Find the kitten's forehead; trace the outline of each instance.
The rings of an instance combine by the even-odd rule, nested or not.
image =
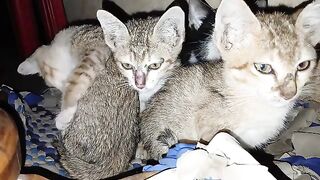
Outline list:
[[[257,17],[259,18],[262,28],[266,33],[264,33],[263,42],[263,46],[268,49],[276,49],[280,58],[289,62],[287,63],[295,63],[297,59],[297,51],[299,47],[299,39],[296,32],[294,24],[294,19],[287,15],[280,13],[275,13],[271,14],[259,14]]]
[[[131,39],[130,40],[130,53],[134,61],[142,61],[145,59],[149,59],[145,56],[149,56],[150,48],[152,48],[152,45],[150,40],[153,33],[154,28],[156,25],[159,19],[159,17],[149,17],[146,19],[134,19],[126,23]]]

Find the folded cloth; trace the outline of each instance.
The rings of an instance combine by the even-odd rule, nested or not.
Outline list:
[[[221,132],[214,137],[207,146],[200,143],[197,144],[197,148],[193,150],[191,149],[186,151],[177,159],[175,168],[165,170],[150,178],[151,180],[172,179],[210,179],[235,180],[233,179],[242,180],[258,179],[263,180],[274,180],[275,178],[268,172],[268,168],[259,164],[247,151],[242,148],[237,140],[227,133]],[[164,161],[163,164],[172,163],[171,161]],[[170,165],[167,166],[169,169]]]

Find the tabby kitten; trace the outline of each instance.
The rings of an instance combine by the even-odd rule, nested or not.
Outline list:
[[[106,21],[106,17],[98,13],[98,18],[104,32],[105,42],[111,50],[120,70],[128,80],[129,85],[139,92],[140,107],[140,111],[143,111],[151,97],[163,86],[167,78],[171,73],[180,63],[177,57],[181,50],[184,39],[185,32],[184,21],[184,12],[178,7],[172,7],[163,14],[160,19],[157,17],[148,17],[145,19],[133,19],[124,24],[121,21],[114,17],[111,21]]]
[[[167,74],[167,71],[174,67],[176,63],[174,59],[170,59],[175,51],[183,43],[183,26],[184,22],[180,20],[183,15],[183,11],[177,7],[172,7],[160,18],[150,18],[143,20],[137,20],[129,21],[126,26],[108,12],[100,10],[97,15],[102,27],[106,43],[110,48],[113,53],[102,70],[96,72],[96,77],[86,93],[80,99],[74,117],[64,131],[61,144],[57,145],[63,166],[66,168],[72,177],[82,179],[100,179],[115,175],[127,169],[130,161],[134,156],[139,137],[138,118],[138,99],[137,92],[134,88],[138,88],[144,90],[148,84],[155,83],[160,73]],[[101,53],[93,51],[98,59],[107,59]],[[139,66],[144,62],[144,67]],[[146,70],[147,75],[142,71]],[[130,81],[133,75],[133,82]],[[129,88],[131,86],[137,86],[133,88]],[[175,17],[177,14],[182,16]]]
[[[181,140],[210,141],[214,134],[223,129],[229,130],[245,144],[252,147],[256,147],[261,145],[278,134],[283,127],[286,115],[294,104],[297,98],[313,73],[316,65],[316,53],[313,46],[320,41],[320,34],[318,30],[320,23],[320,2],[317,1],[307,6],[299,15],[296,21],[291,17],[280,13],[254,15],[244,1],[238,0],[223,0],[217,11],[215,30],[215,41],[222,57],[222,61],[212,64],[202,64],[176,70],[161,91],[155,95],[148,109],[142,113],[141,136],[144,146],[152,158],[160,158],[162,154],[166,153],[169,147]]]
[[[63,93],[62,106],[62,110],[58,115],[56,119],[56,125],[58,129],[64,130],[72,118],[77,108],[76,103],[86,91],[95,77],[95,72],[100,69],[104,63],[99,61],[99,58],[95,57],[95,53],[89,54],[93,50],[103,47],[105,52],[109,53],[105,43],[110,47],[113,55],[122,73],[127,77],[129,85],[138,91],[141,104],[140,111],[144,110],[147,103],[153,94],[159,90],[165,82],[167,77],[174,68],[180,64],[177,57],[181,50],[184,39],[184,13],[179,7],[173,7],[168,10],[160,19],[151,17],[144,19],[134,19],[127,22],[126,25],[113,16],[111,23],[103,21],[104,16],[97,15],[102,27],[90,25],[78,26],[72,27],[60,32],[50,46],[45,46],[41,47],[29,58],[18,66],[18,72],[22,74],[32,74],[39,73],[45,80],[47,84],[59,88]],[[103,30],[105,35],[105,41],[103,38]]]

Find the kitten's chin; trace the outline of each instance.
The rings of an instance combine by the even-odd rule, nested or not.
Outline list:
[[[281,99],[277,99],[269,102],[272,106],[277,107],[284,107],[291,106],[294,102],[296,98],[293,98],[289,100]]]

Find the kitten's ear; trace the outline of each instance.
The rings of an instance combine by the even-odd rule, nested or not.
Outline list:
[[[28,58],[24,61],[18,66],[17,72],[22,75],[28,75],[35,74],[40,72],[37,61],[31,57],[29,58]]]
[[[317,0],[305,7],[299,15],[296,22],[295,27],[296,25],[297,30],[302,37],[303,38],[308,41],[314,46],[318,43],[320,43],[320,0]]]
[[[209,5],[203,0],[186,0],[188,1],[189,11],[188,17],[189,21],[189,27],[193,27],[197,30],[199,29],[203,22],[203,21],[209,13],[210,9],[212,11]]]
[[[106,44],[110,47],[112,51],[116,51],[118,49],[117,48],[125,46],[129,43],[130,39],[130,36],[127,27],[118,19],[110,13],[106,11],[102,10],[98,10],[97,13],[97,17],[100,23],[104,33],[104,36]]]
[[[166,11],[161,17],[157,23],[154,28],[152,37],[152,41],[156,44],[170,48],[170,49],[181,48],[183,42],[185,37],[185,15],[183,11],[180,7],[174,6]]]
[[[223,0],[217,10],[215,22],[215,27],[214,32],[216,40],[217,46],[222,55],[231,51],[237,50],[249,47],[249,45],[253,43],[253,39],[256,35],[256,33],[260,31],[261,27],[259,21],[251,11],[247,4],[242,0]]]

